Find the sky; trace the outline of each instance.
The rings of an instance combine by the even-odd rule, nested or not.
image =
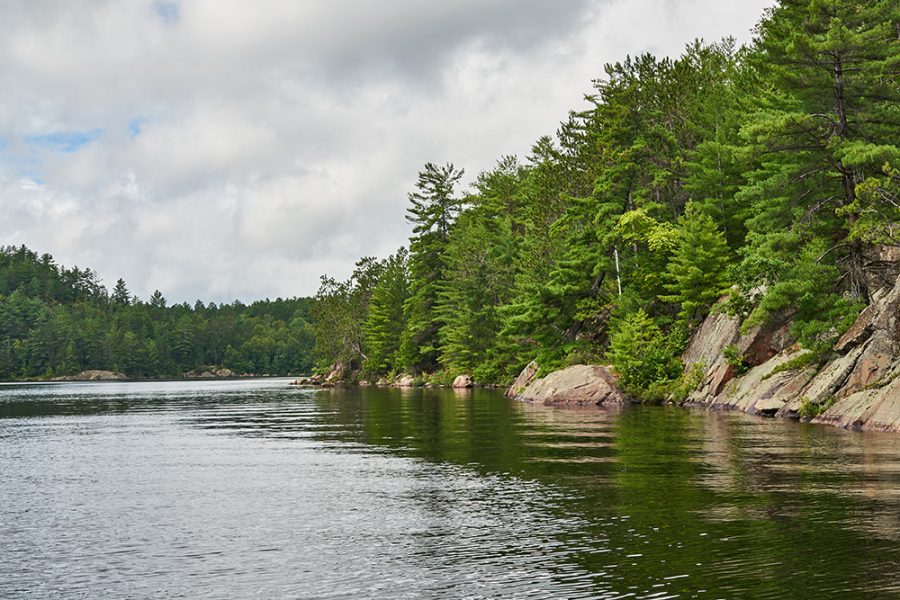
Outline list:
[[[322,273],[345,279],[360,256],[385,257],[406,243],[411,229],[404,217],[408,196],[425,162],[452,163],[465,169],[467,182],[505,155],[525,156],[539,136],[553,134],[569,110],[585,107],[583,97],[607,64],[641,52],[675,56],[693,39],[750,41],[753,27],[772,0],[258,0],[4,0],[0,5],[0,245],[25,245],[68,266],[91,267],[110,289],[119,277],[143,300],[159,288],[170,302],[253,300],[315,294]]]

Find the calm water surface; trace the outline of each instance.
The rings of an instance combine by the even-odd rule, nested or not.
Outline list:
[[[753,598],[900,597],[900,435],[859,433],[745,416],[648,407],[615,412],[544,409],[511,402],[490,391],[315,390],[287,388],[285,380],[229,382],[101,383],[0,386],[0,598]]]

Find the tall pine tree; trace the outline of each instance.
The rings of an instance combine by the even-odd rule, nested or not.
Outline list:
[[[445,252],[449,242],[450,230],[461,210],[462,204],[455,189],[463,175],[463,170],[457,169],[450,163],[440,166],[428,162],[419,174],[415,192],[409,194],[410,205],[407,209],[407,219],[413,226],[413,235],[410,240],[410,295],[405,305],[406,326],[401,349],[404,365],[414,372],[433,371],[438,367],[438,332],[443,322],[435,309],[445,269]]]

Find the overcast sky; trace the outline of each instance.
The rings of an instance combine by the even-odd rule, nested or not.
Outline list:
[[[3,0],[0,4],[0,245],[24,244],[41,253],[50,252],[61,264],[94,268],[109,288],[121,276],[142,299],[159,288],[170,301],[257,299],[313,294],[323,272],[345,278],[360,255],[386,256],[405,243],[410,230],[404,219],[407,197],[424,162],[452,162],[466,169],[468,180],[506,154],[526,155],[538,136],[552,134],[569,109],[578,108],[604,64],[643,51],[675,56],[694,37],[714,41],[731,34],[743,43],[770,0],[180,0]]]

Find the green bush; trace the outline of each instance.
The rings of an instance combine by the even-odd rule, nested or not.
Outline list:
[[[749,370],[750,366],[745,360],[745,358],[736,345],[732,344],[727,346],[723,349],[723,356],[727,364],[732,367],[737,375],[741,375]]]
[[[610,338],[610,349],[607,356],[620,377],[620,382],[623,388],[638,399],[644,401],[659,401],[666,399],[667,391],[666,386],[680,377],[682,369],[680,361],[675,357],[670,343],[656,324],[641,308],[635,313],[620,321]]]
[[[689,395],[700,387],[704,380],[706,373],[706,365],[703,361],[691,365],[689,369],[668,386],[668,396],[673,402],[680,403],[686,400]]]
[[[836,398],[833,396],[828,396],[823,402],[819,403],[813,402],[806,398],[802,398],[798,414],[802,418],[806,418],[811,419],[818,416],[823,413],[836,402]]]

